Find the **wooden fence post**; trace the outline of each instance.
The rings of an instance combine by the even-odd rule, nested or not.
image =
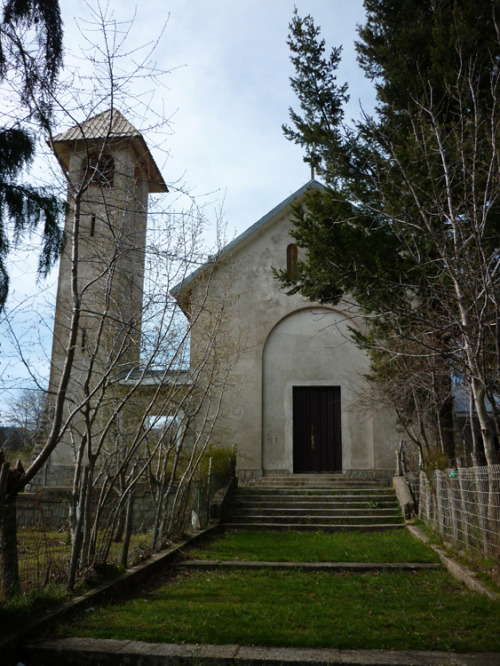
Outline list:
[[[455,544],[460,544],[461,540],[460,534],[461,530],[461,512],[460,491],[458,475],[457,471],[454,470],[456,475],[449,477],[447,481],[449,502],[451,518],[451,532],[452,538]]]
[[[447,491],[446,484],[443,479],[443,473],[439,470],[434,471],[436,482],[435,486],[436,488],[436,503],[437,509],[436,522],[437,530],[444,536],[447,532],[447,524],[445,512],[447,501]],[[445,492],[446,494],[446,501],[445,498]]]

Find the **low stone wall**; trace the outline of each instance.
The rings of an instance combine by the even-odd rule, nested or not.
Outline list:
[[[61,529],[67,526],[69,514],[69,505],[71,497],[71,488],[67,486],[47,486],[33,492],[26,492],[17,496],[17,521],[19,527],[38,527],[42,526],[48,529]],[[156,503],[152,492],[144,485],[139,485],[134,492],[133,523],[135,532],[147,531],[153,528],[156,516]],[[216,496],[209,497],[193,483],[188,503],[193,506],[202,527],[208,525],[211,505],[218,502]],[[96,503],[100,491],[97,487],[94,491],[94,500]],[[173,500],[175,488],[169,498],[169,507]],[[109,513],[105,510],[103,515],[104,519]]]
[[[45,488],[36,492],[26,492],[17,496],[17,522],[19,527],[37,527],[41,526],[58,529],[66,525],[68,518],[68,509],[71,492],[70,488],[58,487]]]
[[[38,527],[42,525],[50,529],[59,529],[67,525],[69,513],[69,504],[71,496],[71,488],[59,486],[42,488],[34,492],[26,492],[17,496],[17,521],[19,527]],[[148,530],[154,523],[156,508],[152,492],[145,488],[138,488],[134,495],[134,524],[137,531]]]
[[[403,511],[406,520],[410,520],[416,513],[416,507],[414,499],[411,493],[410,489],[404,476],[395,476],[393,479],[393,486],[395,490],[398,501]]]
[[[34,478],[27,488],[28,491],[33,492],[44,489],[48,487],[65,488],[69,489],[73,486],[74,470],[74,465],[54,465],[49,462]]]

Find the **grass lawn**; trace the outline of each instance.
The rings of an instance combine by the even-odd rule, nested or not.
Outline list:
[[[194,559],[251,561],[356,562],[438,562],[439,558],[431,549],[417,540],[407,530],[394,530],[385,532],[369,532],[357,533],[350,531],[328,533],[324,532],[270,532],[228,532],[212,540],[204,546],[188,550],[185,555]]]
[[[234,571],[182,574],[158,588],[120,605],[98,609],[58,628],[59,635],[136,640],[151,642],[237,643],[250,645],[388,649],[418,649],[468,651],[500,651],[500,604],[468,591],[443,571],[389,572],[362,574],[338,574],[319,572],[261,571],[243,572]]]

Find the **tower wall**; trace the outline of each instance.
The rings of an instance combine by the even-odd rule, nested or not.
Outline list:
[[[65,420],[83,405],[101,405],[101,425],[94,424],[94,428],[104,427],[109,389],[121,374],[139,363],[141,336],[141,315],[143,292],[148,192],[148,182],[137,176],[138,169],[130,140],[124,139],[110,141],[106,148],[114,163],[112,185],[99,183],[88,187],[82,196],[75,195],[75,189],[71,184],[82,185],[89,150],[88,145],[80,146],[69,155],[68,211],[65,223],[65,244],[60,263],[49,390],[55,397],[68,354],[69,330],[75,301],[72,291],[74,241],[78,243],[77,291],[80,302],[80,316],[73,368],[66,396]],[[50,463],[48,484],[66,484],[71,477],[75,459],[75,448],[89,430],[83,409],[71,418],[71,423],[53,454]],[[98,142],[92,149],[102,149]]]

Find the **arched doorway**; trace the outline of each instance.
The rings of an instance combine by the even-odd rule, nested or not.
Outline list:
[[[345,457],[343,447],[349,444],[352,427],[345,429],[343,421],[344,404],[351,402],[350,380],[356,366],[356,357],[359,353],[349,336],[348,326],[354,323],[343,313],[323,307],[312,307],[294,312],[277,324],[268,337],[263,352],[263,470],[268,473],[285,472],[326,472],[341,471]]]

